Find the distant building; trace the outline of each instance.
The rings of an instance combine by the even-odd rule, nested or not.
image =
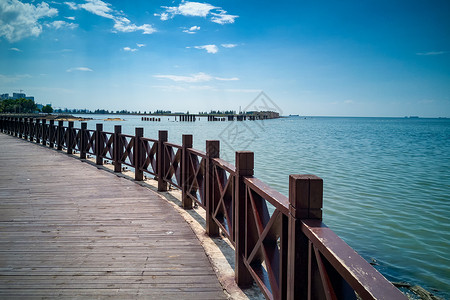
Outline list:
[[[26,94],[24,93],[13,93],[13,97],[11,98],[15,99],[26,98]]]
[[[23,98],[34,101],[34,97],[32,96],[26,96],[26,94],[24,93],[13,93],[12,97],[7,93],[0,95],[0,100],[8,100],[10,99],[14,100]]]
[[[254,118],[258,120],[271,119],[279,118],[279,114],[278,112],[270,111],[248,111],[247,110],[246,115]]]

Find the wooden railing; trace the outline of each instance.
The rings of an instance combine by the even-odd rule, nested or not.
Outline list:
[[[122,164],[133,168],[137,182],[143,180],[145,173],[153,175],[158,181],[158,191],[167,191],[169,184],[182,190],[182,206],[189,210],[195,202],[206,210],[206,231],[209,236],[217,236],[221,230],[235,247],[235,279],[239,286],[244,287],[256,282],[267,299],[356,299],[358,294],[362,299],[407,299],[404,295],[370,265],[322,222],[323,180],[313,175],[289,175],[289,197],[284,196],[254,176],[254,156],[252,152],[236,152],[235,166],[219,158],[219,141],[206,141],[206,152],[193,149],[193,135],[182,135],[182,145],[168,143],[168,131],[159,131],[158,140],[143,138],[143,128],[136,128],[134,136],[121,134],[121,126],[115,126],[114,133],[104,132],[101,124],[97,124],[96,130],[87,130],[87,123],[81,123],[81,128],[74,128],[71,121],[66,128],[60,120],[56,126],[53,121],[1,116],[0,121],[1,132],[61,150],[65,149],[69,155],[74,151],[79,151],[81,160],[88,154],[96,157],[96,164],[101,165],[105,159],[113,161],[115,172],[122,172]]]

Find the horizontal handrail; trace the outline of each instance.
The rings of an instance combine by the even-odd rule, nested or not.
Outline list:
[[[156,139],[154,139],[142,137],[140,139],[143,141],[154,142],[152,143],[156,143],[159,141]]]
[[[235,166],[228,162],[222,159],[218,158],[214,158],[213,160],[212,158],[213,163],[218,166],[222,168],[228,172],[234,175],[236,171],[236,170]]]
[[[196,155],[202,158],[206,158],[207,154],[205,152],[191,148],[188,148],[187,151],[192,154]]]
[[[353,249],[340,238],[329,228],[325,224],[319,220],[314,220],[311,219],[302,221],[302,231],[320,252],[335,269],[359,295],[363,299],[396,299],[399,290],[390,283],[374,268],[366,261]]]
[[[123,134],[122,133],[118,135],[124,137],[129,138],[133,138],[134,140],[135,136],[131,135]]]
[[[182,146],[180,145],[168,142],[164,142],[165,147],[166,146],[169,146],[175,148],[182,148]]]
[[[289,216],[289,199],[285,196],[272,188],[257,178],[255,177],[245,177],[244,180],[245,184],[249,186],[253,190],[270,203],[276,208],[280,210],[284,215]]]

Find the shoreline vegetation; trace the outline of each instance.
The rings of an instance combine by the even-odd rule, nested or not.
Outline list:
[[[68,114],[54,114],[32,113],[28,113],[26,114],[4,114],[2,115],[8,116],[12,116],[22,118],[37,118],[49,120],[60,121],[82,121],[99,120],[101,119],[89,118],[78,117]],[[110,118],[102,119],[100,120],[107,121],[124,121],[126,120],[118,117],[114,117],[116,118]]]

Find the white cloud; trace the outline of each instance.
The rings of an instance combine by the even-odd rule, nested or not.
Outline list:
[[[70,68],[65,71],[69,72],[78,71],[89,72],[93,72],[93,70],[89,68],[85,67],[73,67],[75,68]]]
[[[220,13],[211,13],[214,17],[211,18],[211,21],[222,25],[225,24],[229,24],[234,23],[235,19],[239,16],[235,15],[231,15],[227,14],[227,12],[223,10],[220,10]]]
[[[194,48],[199,49],[203,49],[207,51],[209,53],[214,54],[218,52],[218,47],[215,45],[204,45],[202,46],[194,46]]]
[[[87,0],[85,4],[80,4],[79,7],[86,10],[87,11],[99,16],[111,19],[114,19],[114,16],[111,14],[113,11],[110,6],[112,5],[104,2],[100,0]]]
[[[137,51],[139,49],[134,48],[126,47],[123,48],[124,51],[133,52]]]
[[[72,20],[75,20],[75,17],[65,17],[66,19],[74,21]]]
[[[163,79],[168,79],[177,82],[195,83],[202,82],[206,82],[214,80],[225,81],[235,81],[240,79],[235,77],[231,78],[228,78],[214,77],[208,74],[202,73],[204,72],[200,72],[196,74],[191,74],[190,76],[170,75],[155,75],[152,77]]]
[[[220,7],[216,7],[210,4],[206,3],[183,1],[179,6],[172,7],[162,6],[165,10],[165,11],[159,14],[154,14],[155,16],[159,16],[162,21],[174,18],[176,15],[180,15],[190,17],[201,17],[205,18],[211,16],[211,21],[220,24],[234,23],[234,21],[238,16],[234,15],[230,15],[224,10]]]
[[[427,56],[431,56],[440,55],[448,53],[448,51],[429,51],[431,52],[426,52],[416,53],[416,55]]]
[[[240,79],[236,77],[228,78],[214,77],[214,79],[221,81],[236,81]]]
[[[222,47],[227,48],[233,48],[237,46],[237,44],[221,44]]]
[[[205,3],[193,2],[183,2],[185,3],[181,3],[178,7],[162,7],[166,9],[166,12],[164,16],[167,20],[169,17],[172,18],[176,15],[191,16],[201,17],[205,17],[209,14],[211,10],[216,9],[213,5]]]
[[[5,38],[10,42],[16,42],[24,38],[31,36],[38,37],[42,31],[42,26],[39,22],[40,19],[54,16],[58,14],[58,10],[54,8],[50,8],[48,4],[44,2],[35,5],[28,3],[23,3],[17,0],[2,0],[0,3],[0,36]]]
[[[164,13],[158,14],[155,13],[154,16],[159,16],[162,21],[165,21],[169,19],[169,15],[168,13]]]
[[[139,48],[147,46],[144,44],[140,44],[138,43],[136,44]]]
[[[191,34],[195,34],[199,29],[200,31],[200,26],[193,26],[188,29],[184,30],[183,31],[183,32]]]
[[[154,77],[163,79],[167,79],[178,82],[184,82],[191,83],[200,82],[204,82],[212,80],[213,78],[212,76],[204,73],[196,73],[198,74],[193,74],[190,76],[170,75],[154,75]]]
[[[70,9],[75,10],[79,9],[78,8],[77,4],[73,2],[64,2],[64,4],[68,5]]]
[[[66,21],[55,21],[45,25],[50,28],[60,29],[64,27],[71,29],[74,29],[78,27],[78,24],[65,22]]]
[[[23,51],[17,48],[11,48],[8,50],[19,52],[23,52]]]
[[[114,25],[114,29],[121,32],[132,32],[139,31],[139,30],[143,31],[143,34],[151,34],[157,31],[152,26],[148,24],[144,24],[140,26],[133,24],[127,18],[123,17],[118,17],[114,19],[115,24]]]
[[[86,0],[86,3],[82,4],[77,4],[73,2],[65,2],[70,8],[75,10],[79,9],[83,9],[89,12],[102,17],[110,19],[114,21],[113,29],[117,32],[131,32],[142,31],[143,34],[151,34],[157,31],[152,25],[148,24],[144,24],[139,26],[133,23],[128,19],[124,17],[122,12],[113,9],[111,4],[105,2],[100,0]]]

